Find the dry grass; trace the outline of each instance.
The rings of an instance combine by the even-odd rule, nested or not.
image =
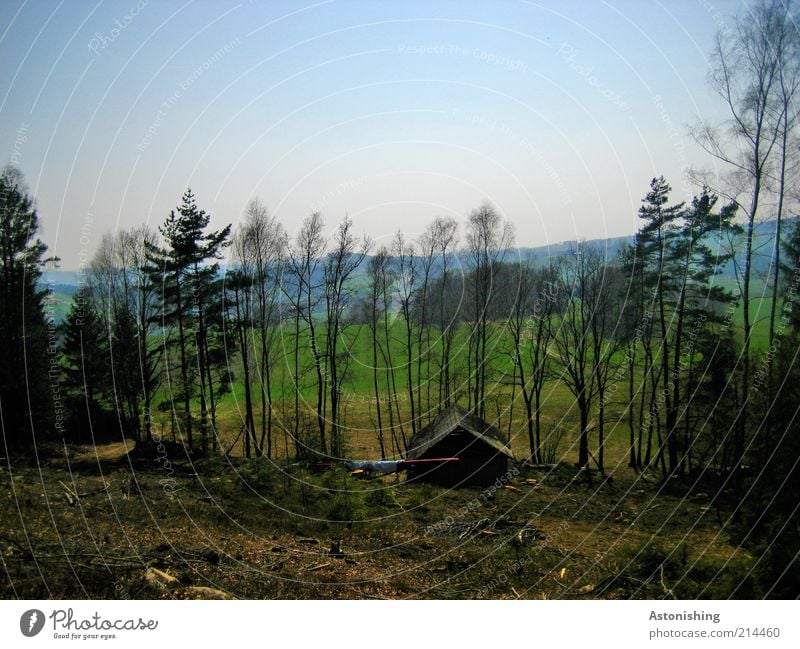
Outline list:
[[[4,574],[2,597],[187,598],[231,596],[241,598],[629,598],[754,596],[745,572],[751,559],[728,541],[725,512],[710,508],[707,494],[674,492],[619,468],[611,481],[562,465],[550,472],[526,470],[510,477],[510,488],[445,490],[422,484],[403,484],[396,475],[369,482],[357,481],[339,469],[315,474],[302,467],[280,468],[266,462],[228,461],[220,458],[191,461],[183,449],[172,445],[126,452],[117,444],[87,454],[86,449],[70,449],[69,459],[54,449],[46,456],[18,460],[0,473],[6,501],[0,521],[0,553]],[[177,579],[167,585],[151,567]]]

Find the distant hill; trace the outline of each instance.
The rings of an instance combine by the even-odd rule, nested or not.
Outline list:
[[[752,271],[755,277],[764,277],[770,272],[774,246],[776,221],[772,220],[754,224]],[[544,246],[520,248],[509,252],[514,255],[518,255],[523,259],[532,257],[543,261],[551,257],[559,257],[567,255],[577,242],[573,240]],[[588,245],[605,251],[608,259],[614,258],[625,245],[633,243],[635,237],[631,236],[586,240]],[[792,217],[784,220],[782,224],[782,238],[784,241],[800,217]],[[728,279],[735,279],[735,265],[732,260],[721,269],[721,277]],[[744,250],[744,235],[740,235],[733,243],[737,250]],[[728,249],[731,244],[727,239],[721,239],[717,241],[721,248]]]
[[[513,255],[519,254],[522,259],[534,257],[533,258],[545,260],[551,257],[560,257],[568,255],[570,251],[574,249],[578,242],[577,240],[568,240],[560,242],[536,247],[525,247],[516,249],[509,252]],[[633,235],[628,236],[614,237],[603,239],[593,239],[584,241],[586,244],[596,249],[605,251],[607,258],[614,258],[624,246],[633,242]]]
[[[62,270],[49,270],[42,273],[41,283],[45,285],[64,287],[73,287],[76,291],[79,281],[79,270]]]
[[[776,221],[772,220],[755,224],[753,242],[753,272],[756,277],[766,276],[770,271],[774,249]],[[783,220],[781,238],[785,241],[800,217],[792,217]],[[734,265],[732,261],[726,266],[724,273],[731,278],[735,277]],[[736,247],[743,249],[743,237],[740,237]]]

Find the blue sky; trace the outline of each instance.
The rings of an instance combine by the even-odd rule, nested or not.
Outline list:
[[[99,3],[4,0],[0,8],[0,152],[22,169],[37,200],[45,241],[70,269],[91,253],[105,231],[146,222],[157,226],[189,185],[217,224],[237,223],[251,197],[259,195],[292,232],[310,210],[320,209],[331,227],[347,213],[378,242],[385,242],[399,227],[413,237],[437,214],[462,217],[486,198],[514,223],[519,246],[633,233],[638,207],[653,175],[666,175],[678,200],[698,191],[685,178],[688,167],[714,167],[689,138],[686,127],[699,116],[718,121],[725,109],[707,86],[708,57],[716,30],[743,5],[737,1],[605,2],[440,1],[436,2],[253,2],[125,0]]]

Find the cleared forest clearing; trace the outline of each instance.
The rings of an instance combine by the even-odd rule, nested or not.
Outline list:
[[[549,470],[514,469],[494,487],[448,490],[422,484],[405,484],[395,476],[359,482],[339,468],[318,473],[294,465],[287,470],[263,460],[189,459],[182,448],[166,444],[147,449],[98,448],[99,460],[90,458],[86,448],[41,448],[39,458],[23,457],[0,471],[5,501],[0,522],[3,571],[2,596],[24,598],[593,598],[758,597],[748,575],[754,559],[728,541],[725,494],[710,507],[711,497],[702,485],[663,484],[622,471],[611,480],[563,464]]]

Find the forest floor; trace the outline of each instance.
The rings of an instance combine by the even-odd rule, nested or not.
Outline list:
[[[687,480],[662,483],[657,476],[640,476],[620,467],[609,479],[565,464],[543,469],[515,467],[492,487],[453,489],[403,482],[403,474],[360,481],[339,467],[324,471],[298,465],[278,466],[271,462],[190,457],[181,446],[161,444],[147,447],[121,444],[38,448],[38,454],[1,462],[0,475],[4,503],[0,510],[0,598],[316,598],[378,599],[429,598],[710,598],[755,596],[748,573],[755,560],[731,541],[725,492],[714,498],[713,488]]]

